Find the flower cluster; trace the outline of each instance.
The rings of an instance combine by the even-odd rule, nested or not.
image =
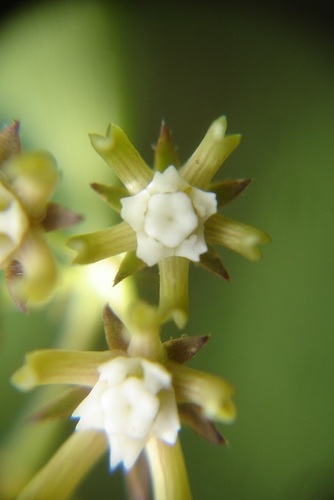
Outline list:
[[[116,254],[126,253],[115,280],[114,284],[144,267],[158,264],[160,280],[160,301],[159,308],[162,321],[172,316],[180,328],[185,325],[188,315],[188,277],[189,261],[195,261],[221,278],[230,278],[214,246],[220,245],[234,251],[251,260],[258,260],[261,254],[258,245],[269,242],[268,235],[261,230],[227,218],[217,213],[217,209],[234,199],[250,182],[246,179],[213,183],[213,178],[223,163],[240,142],[240,135],[226,135],[226,118],[222,117],[213,122],[202,142],[186,163],[180,167],[175,147],[167,127],[163,123],[155,152],[154,169],[147,165],[122,131],[117,126],[110,126],[106,137],[91,135],[92,145],[115,172],[124,185],[124,188],[93,183],[92,187],[119,213],[123,221],[116,226],[100,231],[71,238],[69,246],[78,252],[74,262],[83,264],[97,261]]]
[[[49,249],[44,237],[45,232],[69,226],[79,221],[80,217],[74,214],[60,205],[48,201],[54,190],[59,177],[59,173],[54,160],[49,153],[43,152],[22,153],[18,131],[19,123],[15,122],[0,131],[0,268],[4,269],[9,292],[15,302],[21,310],[26,311],[28,302],[40,302],[45,300],[50,294],[55,284],[57,274],[56,265],[52,254]]]
[[[13,375],[13,383],[22,390],[29,390],[39,385],[50,384],[76,385],[90,388],[89,394],[77,406],[77,393],[73,393],[72,398],[65,394],[67,413],[79,421],[75,429],[89,440],[88,431],[103,432],[109,444],[111,469],[122,463],[126,469],[132,468],[143,449],[147,449],[154,440],[163,448],[176,445],[181,420],[211,442],[222,444],[226,441],[214,425],[213,420],[229,423],[235,419],[235,407],[231,399],[234,391],[231,385],[221,378],[183,366],[206,344],[208,337],[192,337],[184,336],[162,343],[160,337],[159,316],[154,308],[143,302],[137,302],[130,308],[126,326],[107,305],[104,312],[104,325],[109,351],[99,352],[59,351],[54,350],[34,351],[27,356],[26,364]],[[53,409],[48,406],[46,410],[48,415],[56,416],[60,406],[63,415],[65,406],[57,400]],[[53,468],[52,474],[57,475],[58,471]],[[38,418],[44,417],[41,411]]]
[[[76,236],[69,241],[69,246],[78,252],[75,261],[82,264],[94,262],[119,254],[125,254],[115,278],[114,285],[146,266],[158,265],[160,282],[159,305],[155,307],[139,300],[135,301],[121,319],[106,305],[103,318],[106,341],[109,349],[101,352],[65,350],[37,350],[27,355],[25,365],[13,375],[13,383],[22,390],[29,390],[39,385],[58,384],[73,388],[40,410],[36,419],[65,416],[76,420],[76,431],[21,492],[20,498],[51,498],[57,490],[57,497],[67,498],[107,447],[111,471],[121,464],[128,474],[135,471],[135,497],[147,497],[143,479],[138,471],[144,459],[151,476],[154,499],[190,498],[190,491],[178,437],[182,422],[213,443],[224,444],[225,440],[216,427],[214,422],[231,423],[235,418],[236,412],[232,397],[235,389],[227,382],[216,376],[184,366],[207,344],[208,336],[183,336],[163,342],[161,338],[161,324],[172,317],[181,329],[188,319],[188,269],[192,260],[221,278],[230,278],[214,246],[219,245],[234,251],[251,260],[260,259],[259,245],[269,241],[267,234],[259,229],[228,219],[217,210],[239,195],[249,183],[248,179],[212,182],[213,178],[222,164],[239,143],[240,135],[226,135],[226,121],[223,116],[212,124],[200,145],[186,163],[181,166],[169,131],[163,123],[155,151],[154,168],[147,165],[122,131],[116,126],[110,127],[106,137],[91,135],[92,145],[115,171],[124,186],[108,186],[95,183],[91,186],[120,216],[122,221],[113,227],[89,234]],[[0,256],[13,297],[23,310],[28,294],[11,290],[17,280],[26,284],[30,272],[36,273],[35,259],[40,259],[41,250],[50,255],[43,237],[45,231],[63,226],[77,219],[70,212],[48,201],[58,176],[53,160],[45,153],[21,154],[16,123],[0,134]],[[42,265],[42,274],[47,281],[47,287],[39,283],[29,288],[45,290],[52,282]],[[64,459],[69,470],[64,474]]]

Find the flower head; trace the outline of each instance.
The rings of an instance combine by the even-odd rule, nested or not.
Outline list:
[[[199,261],[201,254],[205,253],[208,249],[204,236],[204,222],[217,211],[216,195],[190,186],[182,177],[174,165],[170,165],[163,173],[155,172],[152,180],[145,189],[136,195],[120,199],[122,205],[121,216],[136,231],[137,245],[136,255],[149,266],[159,263],[164,258],[174,256],[184,257],[194,261]]]
[[[59,177],[55,162],[51,155],[45,152],[36,152],[26,153],[22,152],[18,133],[19,123],[15,122],[0,131],[0,268],[4,268],[8,289],[13,299],[20,309],[25,311],[27,302],[40,302],[45,300],[51,292],[54,286],[57,274],[55,261],[44,239],[44,232],[68,226],[81,219],[60,205],[48,201],[54,190]]]
[[[152,435],[172,445],[175,444],[180,427],[171,376],[161,364],[152,362],[142,358],[131,358],[120,356],[98,367],[99,380],[85,400],[79,405],[73,413],[73,417],[80,418],[76,430],[99,429],[105,432],[108,439],[110,451],[110,468],[115,468],[118,464],[123,463],[126,469],[130,469]]]
[[[90,440],[91,431],[104,435],[108,443],[111,470],[122,464],[127,471],[133,467],[142,451],[152,450],[152,443],[161,448],[177,448],[181,420],[208,440],[217,444],[224,444],[225,440],[212,421],[231,422],[235,419],[235,408],[232,401],[233,389],[230,384],[216,376],[183,366],[206,344],[208,337],[182,337],[162,343],[160,339],[159,316],[156,309],[146,303],[138,302],[132,306],[124,323],[106,306],[104,313],[104,324],[109,351],[100,352],[84,352],[51,350],[37,351],[28,354],[25,365],[13,375],[13,383],[24,391],[45,384],[62,384],[77,385],[89,390],[88,394],[76,391],[70,394],[73,399],[66,394],[62,403],[57,401],[38,413],[38,418],[56,416],[59,411],[64,415],[64,409],[74,418],[79,419],[75,431]],[[175,465],[167,462],[160,465],[174,469]],[[155,460],[149,451],[149,460]],[[81,400],[78,405],[78,393]]]
[[[240,135],[226,135],[226,119],[223,117],[214,121],[198,148],[186,163],[180,167],[176,151],[167,127],[163,124],[155,152],[154,169],[149,168],[121,130],[115,126],[110,127],[106,137],[93,134],[91,138],[94,148],[115,171],[125,188],[92,184],[93,188],[119,213],[123,221],[112,228],[72,238],[69,243],[70,247],[78,252],[75,263],[89,263],[120,253],[127,252],[115,280],[115,284],[145,266],[159,265],[160,279],[160,313],[164,320],[172,315],[180,328],[187,322],[188,297],[188,273],[189,261],[195,261],[218,276],[229,279],[229,275],[214,248],[216,244],[226,247],[239,253],[250,260],[260,259],[259,244],[268,242],[269,238],[262,230],[228,219],[217,213],[217,209],[235,198],[248,184],[249,180],[227,181],[212,183],[212,179],[222,164],[240,142]]]

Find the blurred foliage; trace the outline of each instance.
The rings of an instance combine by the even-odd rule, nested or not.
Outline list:
[[[111,119],[123,127],[148,162],[154,156],[149,146],[156,140],[161,118],[167,119],[183,161],[193,150],[214,118],[226,113],[229,132],[241,132],[244,140],[225,165],[225,178],[250,177],[255,179],[243,196],[224,213],[269,231],[274,242],[265,249],[262,263],[253,265],[225,252],[224,259],[233,279],[229,285],[195,268],[191,275],[190,322],[185,331],[192,334],[212,333],[210,343],[191,365],[227,377],[237,388],[238,419],[233,426],[222,429],[231,445],[221,449],[208,444],[187,430],[181,435],[195,500],[217,498],[245,500],[259,499],[314,500],[334,497],[333,468],[334,464],[333,325],[333,294],[334,271],[331,265],[334,246],[333,226],[334,200],[331,185],[334,181],[333,156],[334,76],[333,37],[328,28],[331,13],[324,2],[289,3],[206,2],[182,3],[150,2],[130,3],[73,2],[37,3],[10,13],[2,22],[0,38],[0,120],[21,119],[24,140],[29,147],[50,149],[64,173],[58,197],[74,210],[87,213],[87,227],[98,229],[108,224],[109,212],[88,187],[88,182],[111,180],[111,173],[88,144],[87,132],[103,133]],[[1,347],[1,429],[9,429],[10,422],[26,399],[9,386],[8,377],[19,365],[25,350],[52,344],[58,325],[50,309],[23,317],[14,312],[3,293],[2,306]],[[107,498],[121,487],[120,475],[110,478],[104,461],[80,489],[76,498]],[[156,289],[152,272],[139,277],[148,294]],[[178,335],[176,329],[170,325],[167,334]]]

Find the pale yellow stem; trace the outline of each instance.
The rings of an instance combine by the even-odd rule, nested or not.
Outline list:
[[[81,481],[102,455],[107,450],[107,442],[103,433],[99,433],[93,430],[76,432],[70,436],[51,459],[33,478],[18,496],[16,500],[41,500],[50,499],[65,500],[69,498]]]
[[[191,500],[191,494],[189,481],[182,450],[179,440],[172,446],[156,438],[150,439],[145,448],[146,453],[150,470],[153,492],[153,496],[155,500]]]

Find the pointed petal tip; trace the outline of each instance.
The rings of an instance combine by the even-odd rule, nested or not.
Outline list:
[[[164,348],[166,349],[167,355],[169,359],[182,364],[188,361],[194,357],[206,344],[211,336],[207,335],[204,335],[202,336],[183,336],[164,342]]]
[[[113,143],[112,139],[110,135],[106,137],[98,134],[91,134],[89,135],[92,145],[97,152],[102,153],[106,152],[111,149]]]

